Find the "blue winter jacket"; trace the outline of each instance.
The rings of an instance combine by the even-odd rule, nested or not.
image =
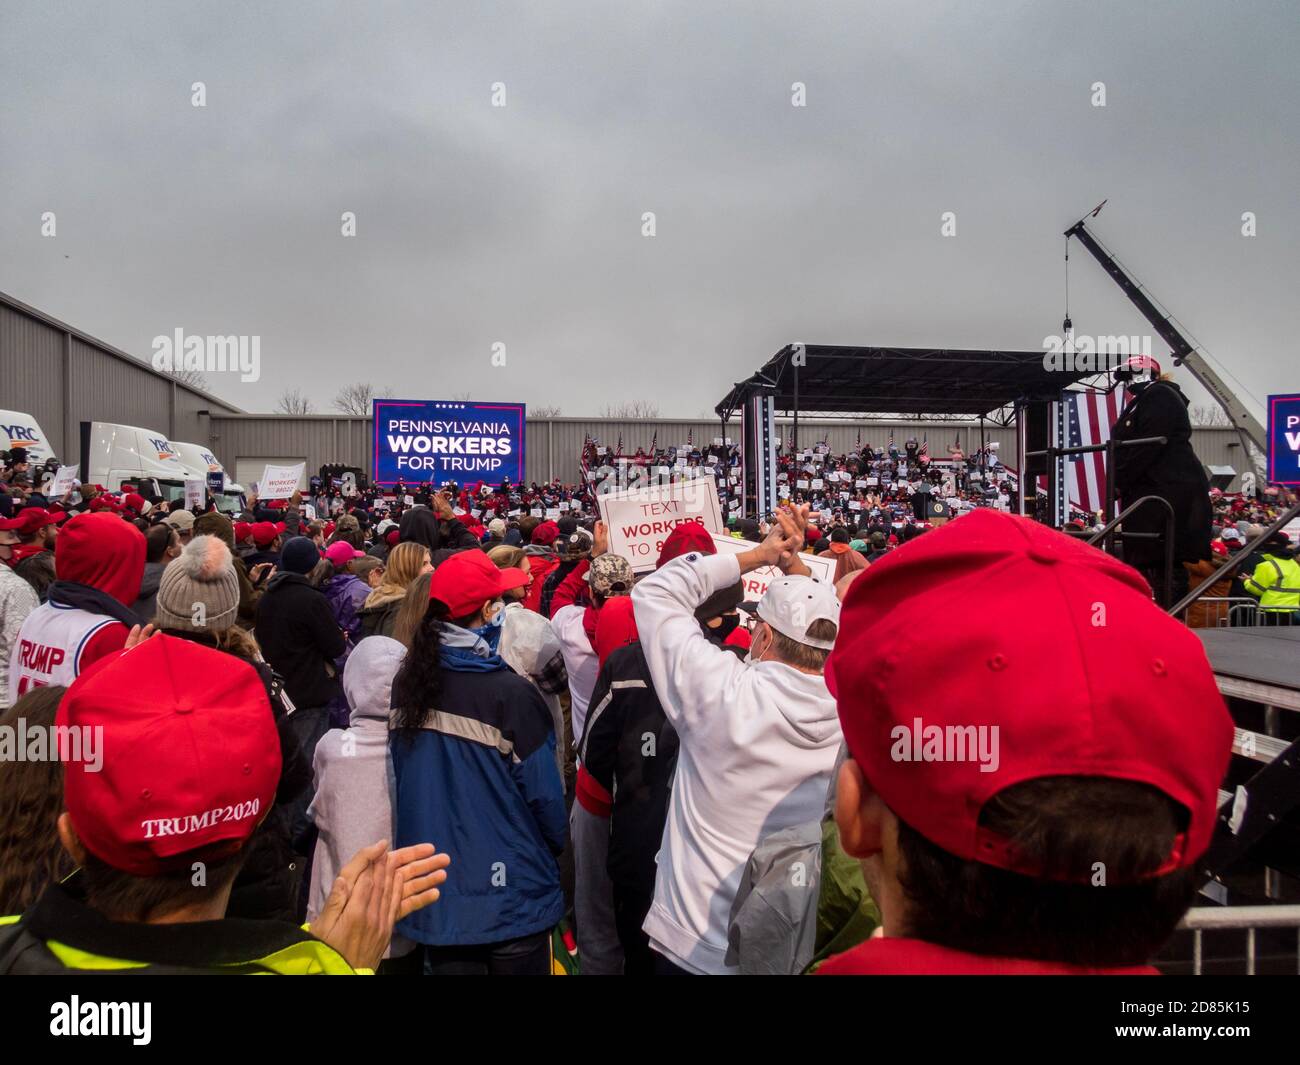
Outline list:
[[[556,740],[548,707],[532,684],[506,667],[491,672],[443,670],[441,707],[430,712],[422,729],[390,732],[390,747],[396,781],[396,842],[399,847],[429,841],[452,858],[438,902],[401,920],[397,930],[412,940],[431,945],[473,945],[499,942],[547,930],[558,924],[564,910],[557,858],[566,844],[567,812],[555,755]]]

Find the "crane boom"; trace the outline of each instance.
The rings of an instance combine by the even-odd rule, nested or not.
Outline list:
[[[1172,350],[1175,365],[1186,365],[1195,378],[1210,394],[1223,410],[1245,443],[1253,444],[1263,456],[1267,451],[1266,434],[1263,426],[1166,315],[1161,312],[1107,250],[1086,228],[1087,218],[1095,216],[1096,210],[1064,232],[1066,237],[1075,237],[1087,249]]]

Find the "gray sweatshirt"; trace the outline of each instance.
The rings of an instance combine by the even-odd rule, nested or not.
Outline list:
[[[349,655],[343,674],[343,688],[351,709],[350,728],[329,730],[318,744],[313,759],[315,795],[307,813],[319,831],[313,862],[307,913],[309,923],[317,918],[342,867],[362,848],[383,840],[394,841],[395,779],[388,751],[391,684],[406,654],[405,646],[387,636],[371,636],[360,641]],[[411,942],[395,933],[385,957],[399,957],[414,948]]]

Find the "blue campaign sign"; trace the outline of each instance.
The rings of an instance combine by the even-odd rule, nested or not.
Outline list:
[[[524,477],[525,404],[519,403],[485,403],[381,399],[373,401],[373,481],[380,485],[393,485],[399,478],[408,483],[482,482],[498,486],[504,479],[518,484]]]
[[[1272,483],[1292,486],[1300,484],[1300,394],[1268,396],[1268,480]]]

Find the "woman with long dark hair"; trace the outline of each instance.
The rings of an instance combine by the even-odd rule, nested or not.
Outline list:
[[[556,739],[549,709],[536,688],[509,668],[498,654],[503,613],[502,596],[528,579],[519,568],[498,569],[480,550],[469,550],[449,557],[431,574],[427,605],[393,685],[390,746],[396,782],[396,841],[435,839],[459,872],[443,888],[441,906],[410,915],[396,930],[426,947],[424,971],[436,974],[547,974],[550,970],[549,934],[564,912],[558,861],[567,839],[567,811],[555,754]]]
[[[0,760],[0,916],[25,912],[49,884],[59,882],[75,868],[59,842],[56,825],[63,808],[63,764],[57,756],[39,760]],[[59,686],[34,686],[0,717],[0,726],[17,731],[23,727],[30,733],[50,730],[55,724],[58,704],[66,688]]]

